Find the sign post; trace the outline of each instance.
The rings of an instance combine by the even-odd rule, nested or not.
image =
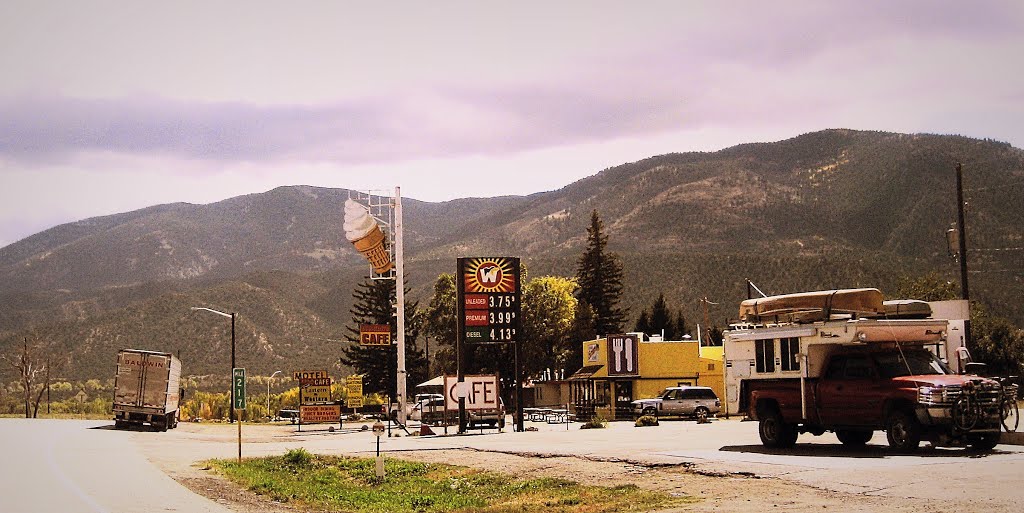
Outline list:
[[[244,368],[233,368],[232,372],[233,410],[246,410],[246,377]],[[242,457],[242,425],[241,418],[236,412],[238,431],[238,462],[241,463]]]
[[[372,431],[376,438],[376,458],[375,462],[376,476],[380,480],[385,476],[384,471],[383,459],[380,453],[380,439],[384,431],[384,426],[379,420],[373,424]]]
[[[515,400],[515,429],[523,432],[523,401],[520,353],[521,323],[521,287],[520,259],[515,257],[475,257],[471,258],[459,258],[456,278],[458,319],[457,350],[458,380],[465,381],[465,353],[467,344],[514,344],[514,365],[513,378],[516,389]],[[459,433],[464,433],[466,429],[465,398],[459,398]]]

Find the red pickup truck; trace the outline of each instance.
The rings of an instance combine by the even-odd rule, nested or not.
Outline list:
[[[865,445],[877,429],[886,431],[889,445],[899,451],[915,450],[923,439],[937,445],[967,445],[980,450],[989,450],[999,443],[1001,387],[997,382],[979,377],[953,374],[945,364],[921,345],[903,345],[889,344],[842,347],[829,356],[821,378],[806,378],[802,388],[800,378],[743,380],[739,406],[751,418],[758,420],[760,437],[764,446],[782,448],[794,446],[800,433],[820,434],[833,430],[841,442],[848,445]],[[958,400],[963,396],[970,397],[970,401]]]
[[[885,430],[890,445],[900,451],[912,451],[925,439],[936,445],[966,445],[985,451],[998,444],[1004,391],[998,381],[953,373],[937,355],[950,356],[962,342],[950,338],[950,321],[934,318],[928,303],[907,300],[885,301],[879,289],[840,289],[747,299],[740,304],[740,321],[725,333],[726,395],[727,412],[758,420],[761,441],[765,446],[782,448],[794,445],[800,433],[822,434],[832,430],[845,445],[864,445],[877,430]]]

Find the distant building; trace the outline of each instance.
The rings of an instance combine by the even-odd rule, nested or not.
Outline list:
[[[585,419],[596,415],[610,419],[630,419],[632,400],[656,397],[663,389],[673,386],[694,385],[712,387],[720,397],[724,397],[723,350],[722,346],[702,346],[697,340],[663,341],[657,337],[645,342],[643,334],[632,333],[605,337],[583,342],[583,366],[569,378],[569,398],[577,418]]]

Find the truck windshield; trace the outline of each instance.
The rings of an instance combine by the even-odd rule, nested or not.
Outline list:
[[[902,352],[881,353],[874,355],[881,377],[888,378],[911,375],[920,375],[953,374],[950,369],[930,352],[925,350],[906,350]]]

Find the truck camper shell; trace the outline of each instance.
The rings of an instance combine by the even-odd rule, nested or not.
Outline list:
[[[877,288],[817,291],[744,300],[740,305],[739,314],[744,321],[725,333],[726,407],[728,414],[741,414],[748,406],[742,403],[741,381],[756,375],[760,379],[811,379],[823,377],[826,364],[833,353],[845,346],[861,346],[874,344],[924,345],[941,358],[947,357],[945,344],[948,320],[927,318],[932,311],[926,302],[911,300],[883,301],[882,294]]]

